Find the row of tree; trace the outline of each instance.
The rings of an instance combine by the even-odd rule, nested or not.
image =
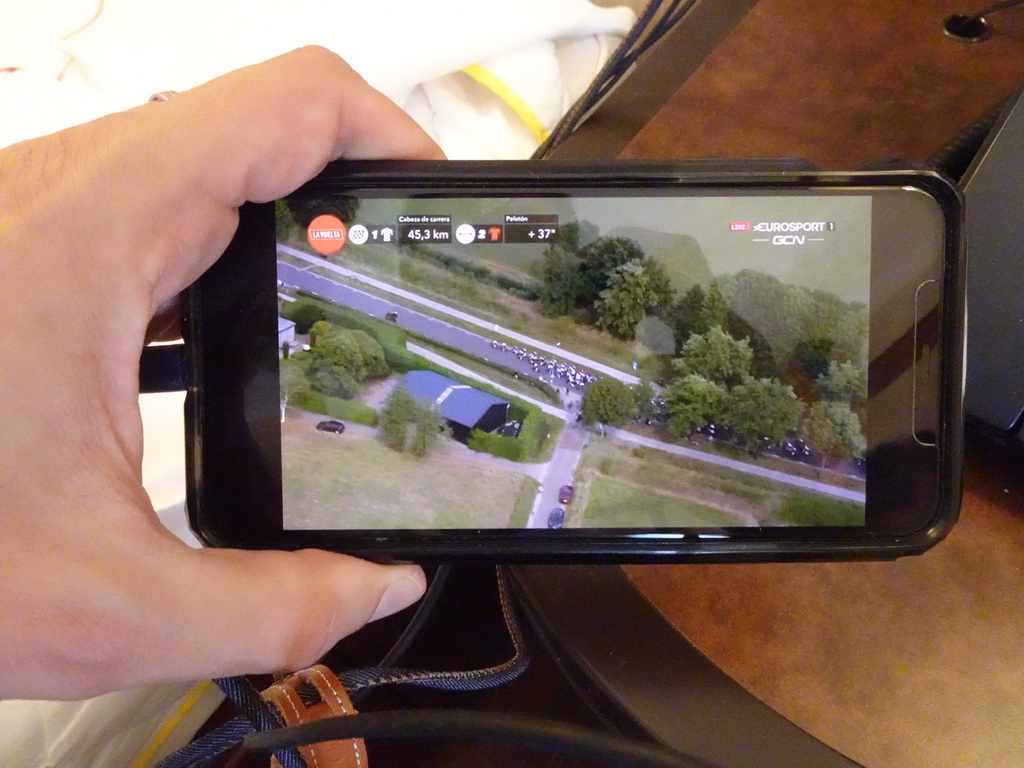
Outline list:
[[[788,284],[773,276],[748,269],[716,279],[707,289],[697,283],[678,297],[662,264],[646,256],[642,248],[631,239],[619,237],[597,237],[591,225],[565,224],[542,258],[540,301],[547,314],[570,315],[631,341],[640,335],[649,348],[672,356],[680,353],[692,334],[705,334],[716,325],[735,338],[747,340],[753,352],[752,371],[755,376],[814,381],[833,361],[865,365],[868,313],[865,304],[845,301],[830,293]],[[663,331],[668,339],[657,338]]]
[[[544,255],[541,273],[540,301],[546,312],[555,315],[565,315],[581,308],[593,312],[596,325],[609,330],[624,339],[634,339],[638,324],[650,313],[670,307],[675,293],[668,276],[658,262],[646,256],[640,246],[630,239],[613,237],[601,238],[583,247],[579,248],[579,225],[570,224],[560,228],[558,241],[551,244]]]
[[[690,437],[698,429],[713,423],[729,429],[735,442],[745,446],[752,455],[757,456],[768,447],[791,437],[800,436],[817,452],[822,462],[827,458],[846,458],[863,455],[865,443],[860,420],[847,403],[837,400],[819,400],[808,406],[798,399],[792,388],[776,379],[747,377],[730,389],[692,372],[676,380],[666,393],[662,404],[649,395],[653,390],[647,383],[629,387],[616,379],[602,378],[591,383],[585,390],[581,411],[585,423],[623,426],[631,420],[645,421],[654,416],[665,415],[667,430],[679,437]]]
[[[792,386],[775,377],[758,377],[753,372],[754,353],[747,339],[735,339],[717,324],[703,334],[691,333],[678,358],[671,361],[674,375],[659,398],[650,384],[644,383],[631,388],[615,379],[603,378],[591,383],[584,392],[582,411],[584,422],[621,426],[633,419],[644,421],[659,417],[673,435],[686,438],[709,423],[729,427],[735,440],[756,456],[767,446],[800,434],[822,455],[838,458],[860,455],[866,445],[857,411],[863,407],[866,397],[866,375],[853,363],[832,361],[815,382],[819,398],[807,405],[798,397]]]

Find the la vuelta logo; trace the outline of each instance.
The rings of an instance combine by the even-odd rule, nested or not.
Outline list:
[[[338,217],[328,214],[324,214],[314,218],[307,229],[307,239],[312,248],[321,254],[328,255],[340,251],[345,245],[347,238],[347,230],[345,224]]]

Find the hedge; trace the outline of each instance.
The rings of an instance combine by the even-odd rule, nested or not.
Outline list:
[[[378,418],[377,411],[369,406],[355,401],[333,397],[314,391],[302,391],[294,395],[291,399],[292,404],[301,409],[370,426],[376,426]]]
[[[333,324],[347,328],[364,330],[377,340],[386,349],[393,347],[405,347],[405,332],[399,327],[393,324],[344,307],[326,302],[316,297],[301,293],[296,301],[288,303],[282,310],[282,316],[296,322],[298,331],[300,322],[307,323],[306,329],[318,320],[325,320]]]
[[[471,449],[519,462],[530,462],[537,456],[545,436],[547,425],[542,412],[539,408],[514,404],[527,413],[522,420],[522,426],[518,437],[512,437],[475,430],[471,434],[468,445]]]
[[[467,262],[460,258],[415,244],[405,245],[403,250],[407,255],[431,263],[459,276],[468,276],[480,281],[488,282],[511,294],[532,301],[537,299],[539,295],[539,289],[537,285],[524,283],[493,271],[481,264]]]
[[[488,433],[481,430],[473,430],[467,444],[470,449],[477,451],[491,454],[496,456],[514,461],[524,461],[525,444],[520,439],[493,433]]]

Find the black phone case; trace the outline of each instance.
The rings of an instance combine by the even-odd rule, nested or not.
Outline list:
[[[945,215],[941,343],[943,361],[934,477],[936,504],[926,524],[899,533],[851,535],[829,529],[795,533],[790,529],[761,529],[762,537],[729,537],[608,535],[565,537],[552,530],[545,537],[523,536],[518,530],[466,531],[393,532],[376,530],[296,532],[275,530],[272,515],[256,514],[253,528],[246,527],[246,509],[266,505],[265,488],[258,497],[238,483],[227,491],[211,480],[248,460],[260,465],[260,457],[240,447],[246,436],[221,434],[211,421],[205,389],[214,385],[223,356],[238,356],[228,341],[206,337],[203,315],[211,301],[234,307],[234,321],[245,326],[251,286],[236,285],[221,278],[203,277],[186,292],[184,327],[191,383],[186,402],[186,447],[188,515],[193,530],[208,545],[250,548],[296,548],[313,545],[379,560],[534,562],[696,562],[884,559],[919,553],[944,538],[957,518],[961,493],[962,451],[962,370],[964,326],[961,200],[955,186],[933,171],[902,168],[868,172],[820,172],[797,160],[770,160],[626,161],[591,163],[541,161],[491,162],[372,161],[334,164],[298,192],[318,193],[341,189],[425,190],[454,197],[481,191],[512,194],[525,190],[532,194],[551,189],[609,187],[627,190],[656,185],[776,190],[910,185],[931,195]],[[213,273],[243,262],[255,228],[273,225],[268,205],[242,207],[240,231]],[[897,455],[891,462],[895,475],[911,471]],[[277,398],[274,382],[263,381],[267,398]],[[249,472],[274,472],[267,464]]]

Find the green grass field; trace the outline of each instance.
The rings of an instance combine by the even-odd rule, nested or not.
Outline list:
[[[577,489],[583,510],[580,525],[587,527],[656,526],[781,525],[853,525],[863,523],[864,509],[862,505],[822,496],[771,480],[661,451],[633,446],[611,439],[592,439],[586,447],[577,472]]]
[[[502,528],[513,524],[522,514],[523,498],[536,490],[536,481],[527,476],[475,462],[455,461],[438,451],[422,460],[395,452],[381,444],[375,437],[352,428],[341,435],[318,433],[311,423],[294,420],[283,425],[282,454],[286,529],[371,529]]]
[[[690,499],[640,485],[603,476],[597,476],[588,487],[588,499],[583,522],[584,527],[706,527],[743,525],[743,520],[727,513],[700,504]]]

